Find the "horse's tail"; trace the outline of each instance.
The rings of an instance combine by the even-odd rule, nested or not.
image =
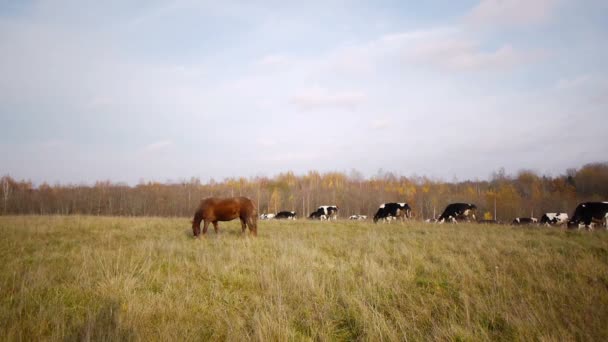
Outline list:
[[[255,236],[257,236],[257,229],[258,213],[257,209],[255,205],[252,201],[250,201],[251,205],[250,206],[251,209],[247,218],[246,219],[247,226],[248,226],[251,233]]]
[[[247,219],[247,224],[251,233],[253,233],[254,236],[257,236],[257,219],[258,221],[257,211],[254,209],[252,213]]]

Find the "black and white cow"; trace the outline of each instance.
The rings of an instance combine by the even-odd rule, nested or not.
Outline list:
[[[379,207],[373,219],[374,223],[377,223],[378,220],[382,220],[388,222],[395,219],[399,219],[403,220],[407,218],[411,218],[411,210],[410,206],[406,203],[382,203]]]
[[[443,223],[447,221],[456,223],[460,220],[464,220],[468,221],[471,219],[476,220],[475,213],[477,209],[476,205],[468,203],[452,203],[447,206],[444,211],[441,215],[437,220],[438,223]]]
[[[338,210],[339,210],[338,206],[332,205],[334,206],[322,206],[318,207],[318,209],[309,215],[310,220],[311,219],[326,220],[330,220],[332,219],[337,220]]]
[[[561,225],[567,222],[569,217],[567,213],[544,213],[540,220],[540,224],[543,224],[548,226],[553,225]]]
[[[281,211],[276,214],[275,219],[282,219],[295,220],[297,216],[297,213],[294,211]]]
[[[512,225],[531,225],[536,224],[538,223],[538,219],[536,218],[517,217],[512,221]]]
[[[274,219],[276,215],[273,213],[264,213],[266,214],[261,214],[260,217],[261,220],[269,220]]]
[[[600,224],[608,229],[608,202],[586,202],[578,205],[572,217],[568,222],[568,228],[574,228],[578,227],[579,229],[583,227],[588,228],[592,228],[594,224]]]
[[[365,220],[367,219],[367,215],[362,215],[354,214],[356,215],[352,215],[348,218],[351,220]]]

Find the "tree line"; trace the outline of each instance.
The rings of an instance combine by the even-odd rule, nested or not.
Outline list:
[[[259,213],[275,213],[282,210],[297,211],[299,218],[307,215],[321,205],[339,205],[342,218],[355,214],[373,215],[382,202],[407,202],[412,208],[416,218],[423,219],[439,216],[447,204],[454,202],[475,203],[478,208],[478,216],[488,219],[508,220],[520,216],[539,216],[546,212],[566,212],[570,214],[580,201],[608,201],[608,162],[587,164],[579,169],[568,169],[565,174],[557,176],[539,175],[533,171],[523,170],[514,175],[507,175],[503,169],[493,173],[489,180],[461,181],[448,182],[420,176],[408,177],[380,171],[374,176],[365,178],[359,171],[321,173],[314,170],[300,176],[288,171],[272,177],[230,178],[219,181],[211,180],[203,184],[198,178],[177,182],[142,182],[135,186],[107,181],[100,181],[92,185],[57,184],[52,186],[46,183],[36,186],[30,181],[14,179],[7,175],[0,178],[2,215],[25,214],[35,214],[137,216],[169,216],[190,217],[201,199],[207,197],[247,196],[257,204]]]

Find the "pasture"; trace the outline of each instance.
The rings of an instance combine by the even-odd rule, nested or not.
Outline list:
[[[205,239],[193,239],[190,218],[127,218],[84,216],[0,216],[0,340],[231,340],[296,340],[608,340],[608,232],[565,231],[559,228],[519,228],[470,224],[436,225],[414,222],[375,225],[369,222],[259,221],[258,238],[241,236],[239,220],[221,224],[219,236],[211,230]]]

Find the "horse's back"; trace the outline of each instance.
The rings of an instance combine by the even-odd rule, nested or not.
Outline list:
[[[246,210],[249,213],[254,213],[256,209],[254,203],[249,198],[245,197],[237,197],[238,201],[239,200],[242,210]]]
[[[204,216],[208,217],[212,217],[219,220],[231,220],[237,218],[237,217],[246,218],[256,214],[255,206],[249,198],[245,197],[219,198],[212,197],[204,199],[201,202],[200,209],[204,212]]]

